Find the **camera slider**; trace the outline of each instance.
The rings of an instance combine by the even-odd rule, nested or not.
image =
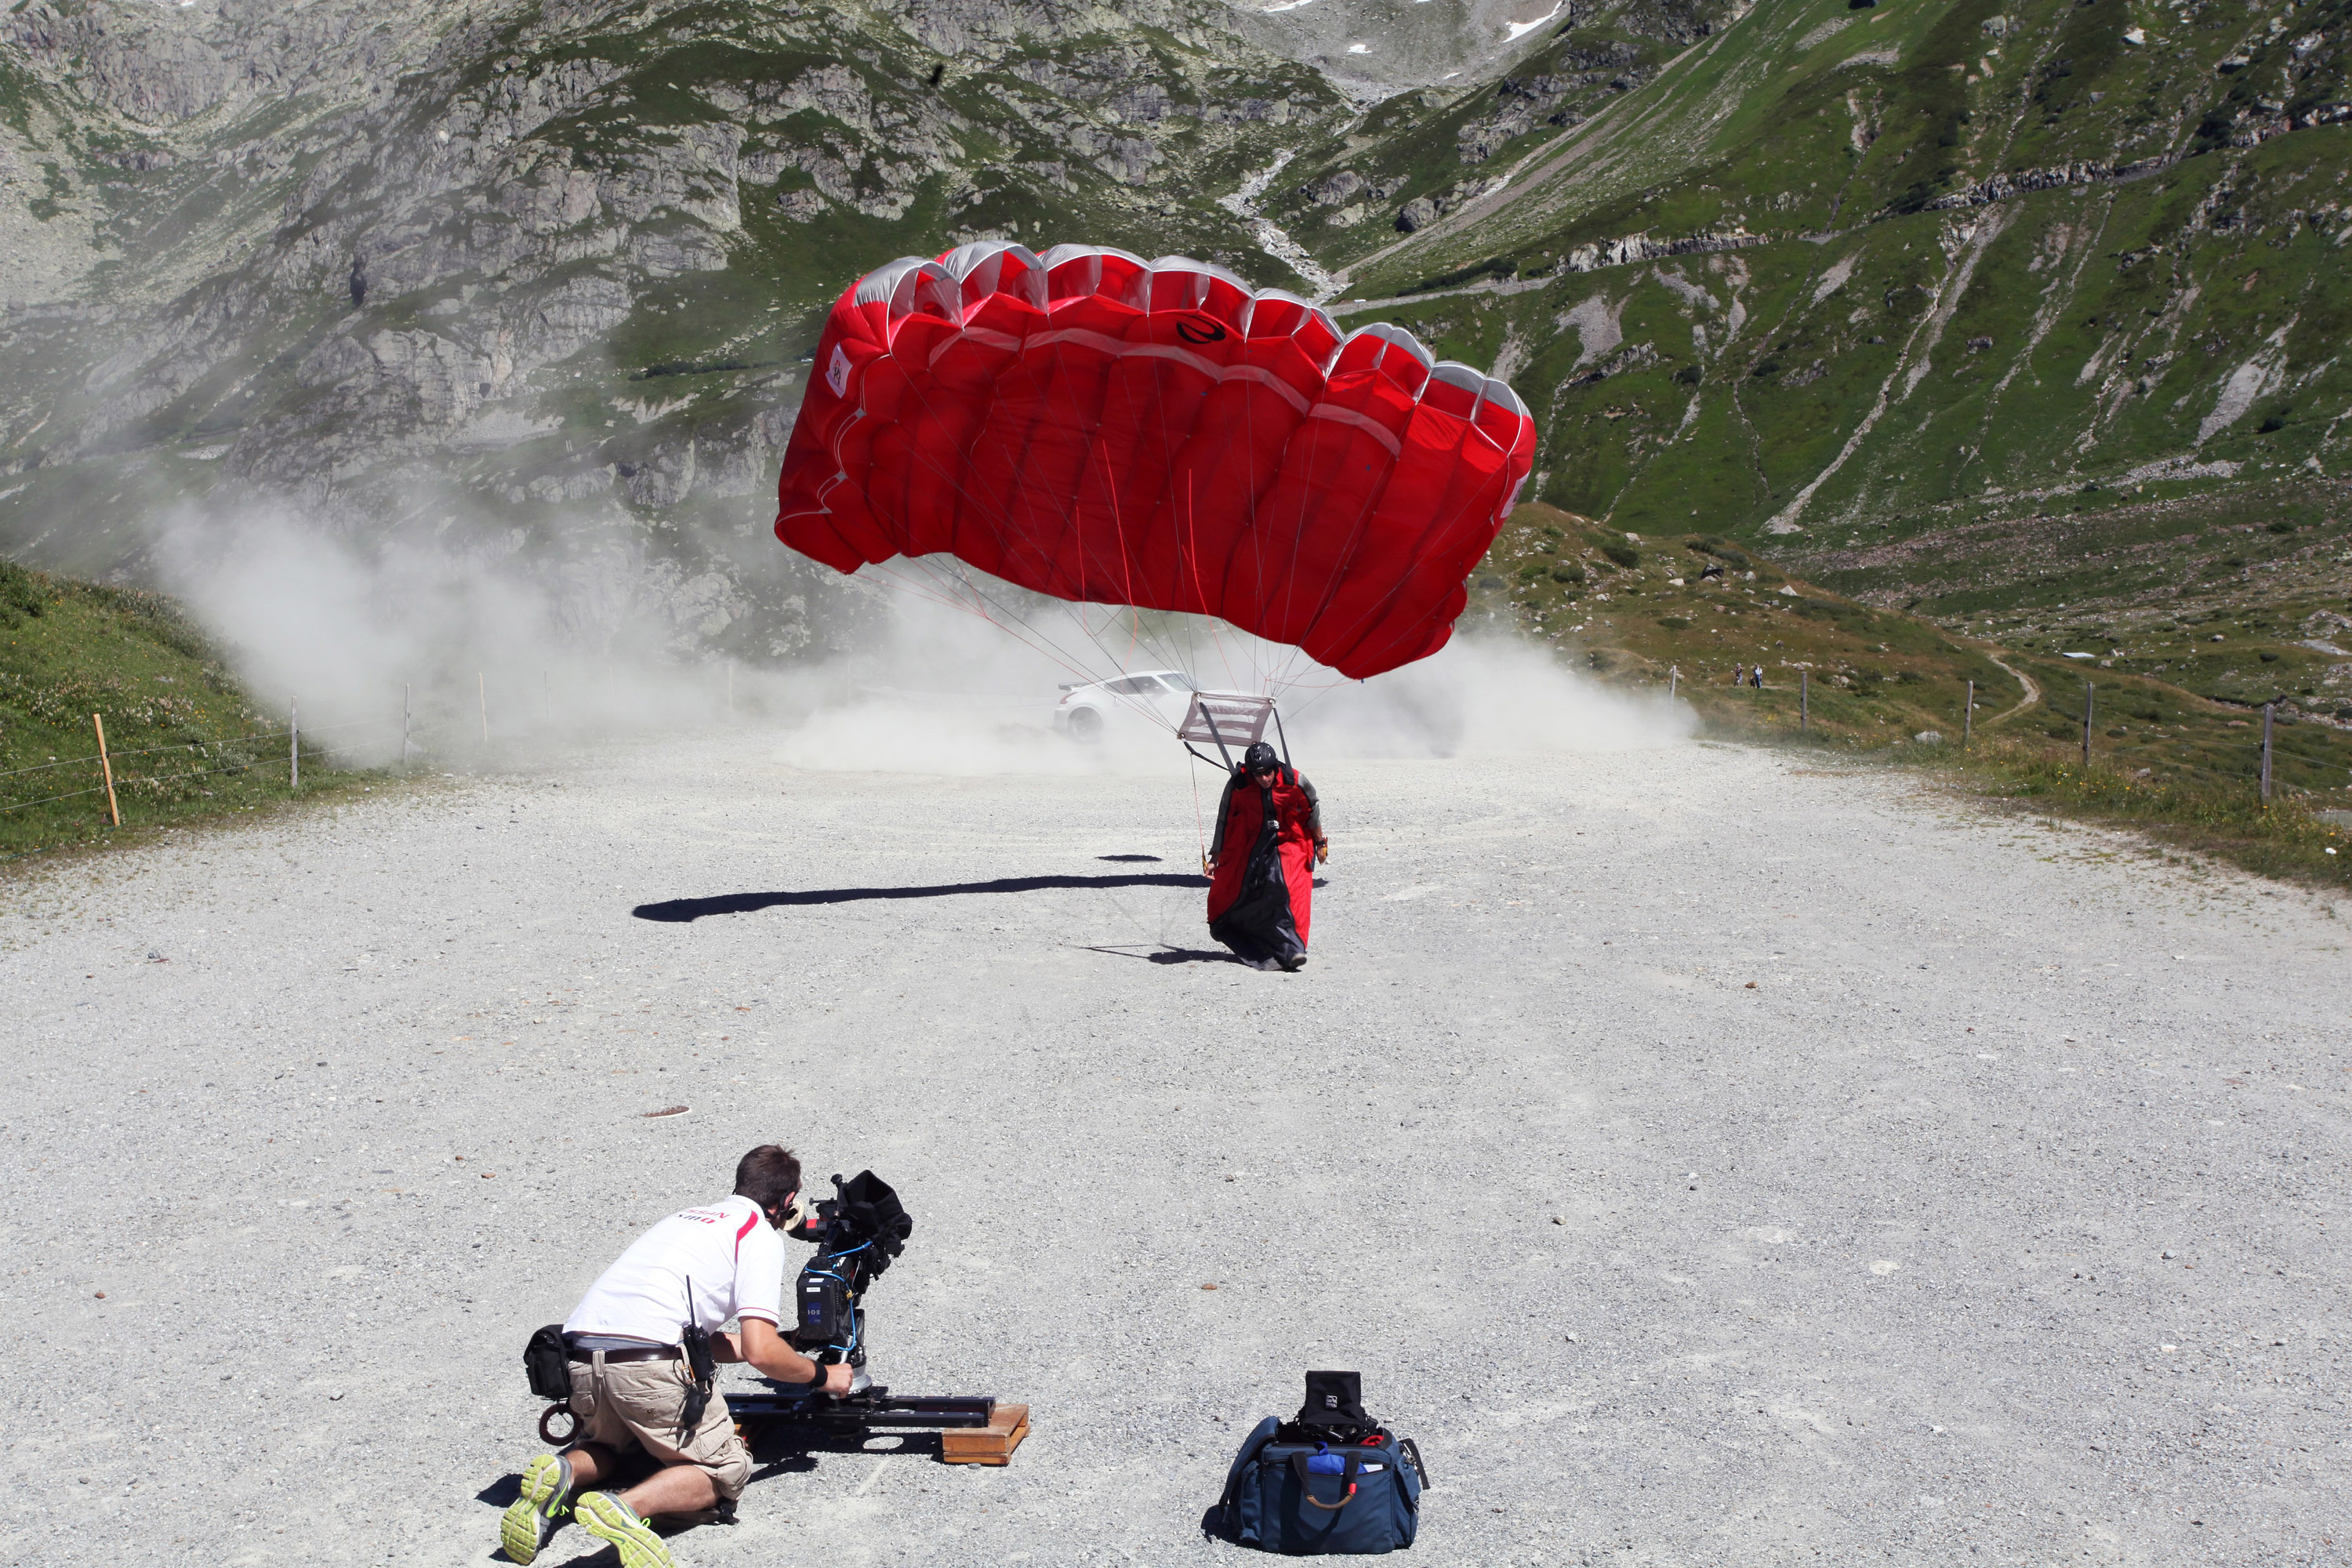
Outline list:
[[[894,1396],[886,1386],[876,1385],[840,1398],[766,1393],[729,1393],[728,1405],[739,1434],[750,1447],[860,1447],[874,1435],[938,1431],[940,1460],[947,1463],[1003,1466],[1029,1432],[1028,1406],[983,1396]]]

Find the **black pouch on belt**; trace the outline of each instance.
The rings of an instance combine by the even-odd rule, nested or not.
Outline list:
[[[568,1402],[571,1393],[568,1351],[561,1324],[548,1324],[538,1329],[529,1340],[523,1356],[529,1384],[534,1396],[556,1402]]]

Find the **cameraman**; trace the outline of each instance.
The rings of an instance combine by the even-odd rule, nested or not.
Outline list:
[[[664,1218],[636,1240],[597,1280],[563,1325],[577,1433],[565,1451],[533,1456],[524,1469],[519,1500],[501,1517],[501,1545],[513,1563],[530,1564],[558,1527],[565,1503],[590,1534],[616,1546],[622,1568],[674,1568],[667,1548],[646,1523],[651,1515],[700,1512],[740,1496],[751,1464],[722,1396],[713,1396],[688,1430],[694,1379],[684,1342],[688,1326],[709,1331],[712,1361],[747,1363],[771,1379],[836,1395],[849,1391],[851,1368],[820,1365],[791,1347],[778,1331],[784,1264],[781,1230],[796,1221],[802,1168],[793,1152],[772,1143],[753,1149],[738,1164],[733,1196]],[[618,1494],[593,1489],[615,1473],[620,1454],[641,1447],[663,1467],[648,1479]],[[740,1320],[738,1333],[716,1332],[730,1318]]]

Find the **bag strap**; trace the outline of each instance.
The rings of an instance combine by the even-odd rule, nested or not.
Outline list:
[[[1411,1438],[1398,1438],[1395,1445],[1398,1451],[1409,1459],[1422,1484],[1425,1489],[1430,1483],[1426,1468],[1417,1446]]]
[[[1339,1501],[1326,1504],[1313,1495],[1307,1467],[1307,1455],[1301,1451],[1289,1455],[1289,1468],[1299,1485],[1304,1500],[1318,1509],[1333,1512],[1342,1509],[1357,1496],[1356,1478],[1360,1471],[1361,1458],[1352,1451],[1344,1455],[1342,1479],[1346,1489]]]

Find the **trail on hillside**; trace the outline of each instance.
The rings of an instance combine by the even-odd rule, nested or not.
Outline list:
[[[1268,165],[1247,175],[1238,189],[1217,200],[1217,204],[1246,224],[1260,249],[1283,263],[1311,286],[1310,299],[1318,305],[1341,290],[1341,281],[1320,266],[1307,250],[1283,228],[1259,214],[1257,203],[1273,180],[1297,155],[1295,148],[1281,152]]]
[[[1986,656],[1989,660],[2019,681],[2024,694],[2021,700],[2010,709],[1988,721],[1989,724],[2000,722],[2037,704],[2042,698],[2042,691],[2038,684],[2029,676],[1988,650]]]

